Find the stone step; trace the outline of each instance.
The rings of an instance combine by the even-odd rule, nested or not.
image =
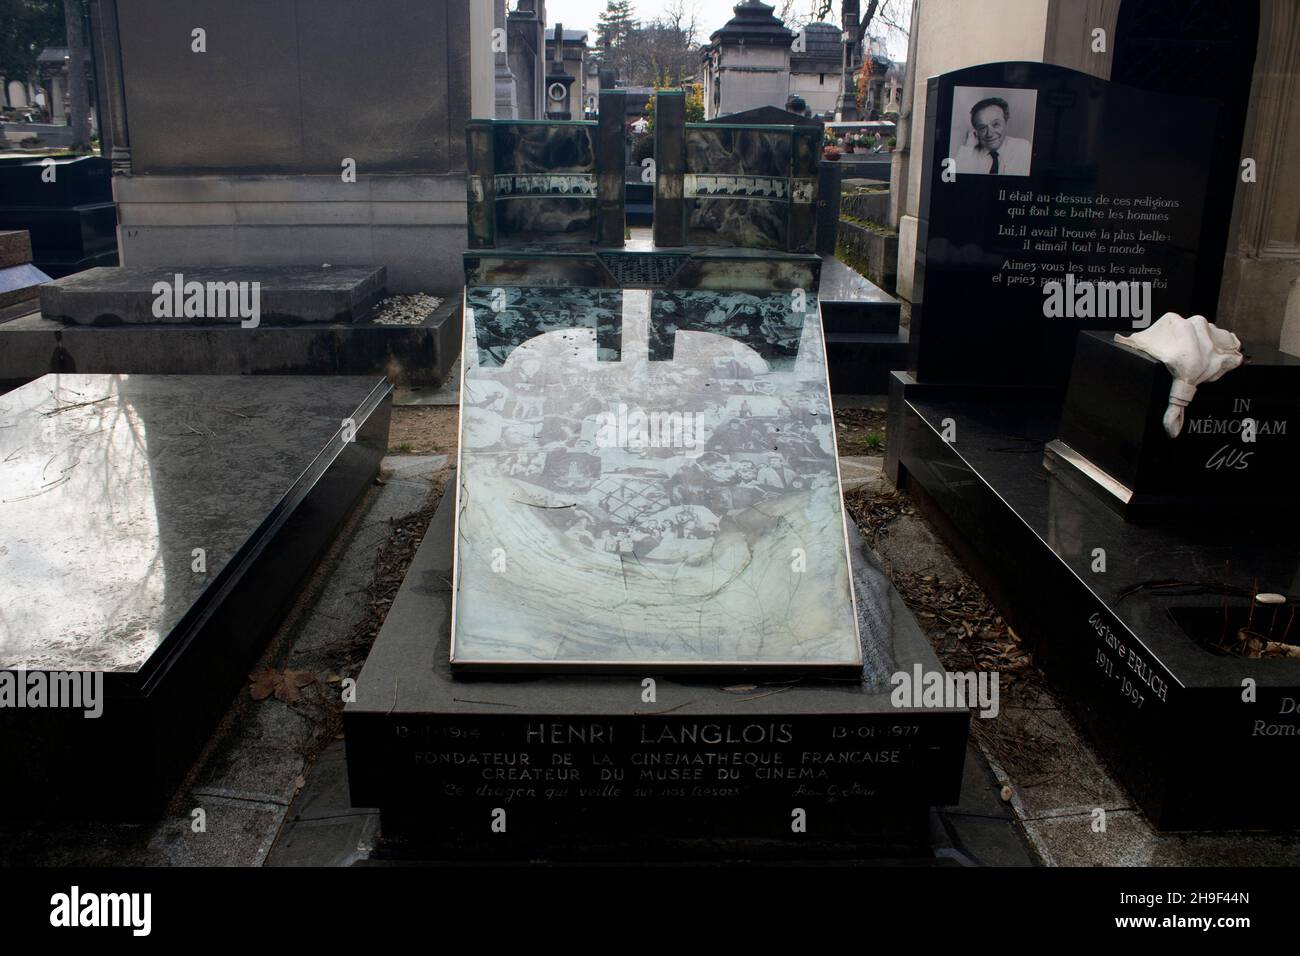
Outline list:
[[[907,368],[909,336],[906,331],[891,333],[826,333],[826,354],[832,394],[863,395],[882,395],[888,393],[889,374],[893,371]]]
[[[821,308],[823,326],[829,342],[832,333],[872,333],[893,334],[898,332],[901,312],[900,303],[879,287],[834,256],[822,255],[823,262],[818,290],[818,298]]]

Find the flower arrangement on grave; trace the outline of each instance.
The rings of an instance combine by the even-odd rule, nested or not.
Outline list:
[[[823,152],[823,159],[834,162],[839,160],[841,153],[839,148],[833,144],[829,144],[824,147]]]

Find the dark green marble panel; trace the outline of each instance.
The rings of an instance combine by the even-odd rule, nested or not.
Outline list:
[[[494,123],[493,135],[496,242],[536,239],[572,243],[594,243],[598,235],[595,148],[596,123]]]
[[[690,244],[790,251],[813,251],[817,166],[813,147],[816,131],[787,127],[692,124],[685,130],[685,172],[683,193],[686,213],[687,240]]]

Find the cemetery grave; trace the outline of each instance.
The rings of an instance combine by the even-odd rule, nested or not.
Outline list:
[[[1104,78],[1041,62],[988,62],[928,79],[914,299],[906,330],[899,303],[834,256],[840,170],[821,164],[822,125],[769,107],[690,124],[681,91],[656,92],[653,182],[634,196],[654,239],[629,240],[625,93],[603,87],[595,119],[572,120],[559,26],[555,61],[537,71],[551,105],[545,119],[472,119],[468,66],[412,29],[393,50],[421,61],[420,82],[373,114],[333,108],[295,142],[240,116],[243,140],[179,114],[176,103],[210,93],[213,76],[177,66],[186,49],[151,49],[127,5],[123,41],[113,7],[104,77],[122,87],[124,50],[138,110],[133,159],[119,87],[104,120],[112,160],[59,160],[51,189],[0,209],[32,236],[0,231],[0,601],[0,697],[0,744],[23,768],[0,802],[14,821],[82,818],[156,822],[242,685],[271,686],[275,669],[249,671],[391,451],[456,450],[446,493],[403,533],[405,576],[387,567],[388,598],[369,602],[365,668],[343,691],[346,764],[332,796],[378,822],[378,845],[346,847],[350,860],[528,860],[933,859],[938,818],[972,790],[971,720],[998,712],[996,676],[1033,661],[1075,712],[1146,816],[1162,830],[1294,829],[1287,755],[1300,729],[1300,638],[1294,504],[1300,359],[1250,340],[1220,378],[1155,355],[1142,331],[1195,313],[1214,319],[1244,115],[1229,91]],[[994,600],[960,590],[947,624],[992,635],[972,672],[946,672],[909,606],[928,578],[891,579],[874,550],[872,522],[914,504],[933,521]],[[382,62],[335,78],[340,30],[306,30],[288,7],[273,38],[301,37],[301,74],[341,100],[392,80]],[[394,386],[445,386],[458,396],[459,434],[389,434]],[[151,266],[116,267],[109,168],[124,174],[121,206],[142,219]],[[863,477],[847,509],[841,453],[885,454],[898,495]],[[838,447],[833,392],[887,392],[890,411],[853,407],[854,433]],[[394,1],[423,27],[468,29],[469,8]],[[163,263],[172,217],[212,218],[212,232]],[[281,206],[340,227],[297,240]],[[0,162],[0,182],[35,183],[45,164]],[[357,158],[335,158],[339,143],[360,146],[366,199],[355,198]],[[31,312],[35,252],[55,263]],[[973,789],[1010,807],[1016,791],[979,781]],[[54,693],[81,695],[72,710],[29,703]],[[340,5],[339,24],[371,27],[360,8]],[[146,97],[139,91],[173,72],[179,83]],[[158,13],[178,30],[187,11]]]
[[[22,769],[18,784],[4,787],[0,802],[16,818],[152,819],[161,810],[256,660],[266,639],[354,502],[375,477],[387,444],[391,386],[378,377],[167,376],[50,374],[0,396],[4,590],[0,600],[0,667],[4,668],[6,705],[0,712],[0,746]],[[83,707],[53,706],[55,688],[76,693]]]
[[[942,695],[921,702],[921,679],[944,682],[933,652],[843,512],[824,350],[811,200],[818,156],[799,127],[685,124],[679,94],[660,93],[657,106],[655,245],[624,249],[620,225],[622,192],[554,196],[548,173],[500,146],[526,135],[566,160],[556,175],[597,178],[607,162],[621,174],[621,137],[615,163],[602,153],[601,123],[471,123],[471,193],[457,490],[441,504],[344,713],[353,804],[380,807],[385,839],[413,854],[559,854],[640,851],[699,855],[711,844],[761,852],[914,852],[925,843],[928,807],[957,799],[969,712]],[[917,700],[892,700],[890,677],[900,671],[918,678]],[[504,806],[515,840],[493,842],[492,808]],[[817,820],[817,837],[800,851],[792,814]],[[621,93],[601,94],[601,116],[622,119]]]
[[[1243,342],[1244,365],[1196,388],[1177,438],[1166,432],[1166,407],[1177,394],[1172,368],[1114,337],[1138,334],[1166,314],[1213,316],[1224,244],[1224,222],[1214,216],[1234,181],[1241,107],[1227,98],[1133,88],[1048,64],[993,62],[929,80],[920,230],[909,370],[892,374],[887,459],[891,476],[940,524],[999,605],[1149,817],[1161,829],[1292,827],[1297,819],[1288,778],[1275,772],[1299,730],[1300,662],[1290,621],[1297,606],[1293,499],[1300,362],[1261,343]],[[1024,164],[991,170],[954,147],[981,110],[1005,112],[1013,123],[999,150],[1012,156],[1011,137],[1023,139]],[[1224,132],[1190,141],[1179,134],[1190,122]]]

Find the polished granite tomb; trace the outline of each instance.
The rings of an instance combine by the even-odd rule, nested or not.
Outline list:
[[[18,815],[146,818],[157,813],[249,670],[269,634],[348,509],[374,478],[387,441],[391,386],[377,377],[340,378],[99,375],[47,375],[0,398],[0,671],[102,674],[104,697],[101,717],[86,720],[80,711],[0,708],[0,745],[11,768],[0,806]]]
[[[472,287],[467,290],[452,664],[461,669],[641,670],[856,674],[862,667],[846,553],[845,525],[816,297],[778,293]]]
[[[1164,829],[1293,828],[1300,824],[1291,768],[1300,731],[1300,658],[1285,655],[1287,644],[1295,641],[1300,561],[1294,513],[1225,505],[1196,513],[1201,520],[1155,524],[1132,524],[1095,494],[1043,467],[1044,446],[1060,433],[1060,404],[1031,397],[916,386],[905,373],[896,373],[889,432],[899,448],[898,481],[946,532],[945,538],[962,553],[1014,628],[1034,646],[1034,659],[1094,736],[1117,774],[1156,826]],[[1271,641],[1261,654],[1243,654],[1242,628]],[[1260,591],[1281,594],[1285,603],[1264,606],[1252,600]]]

